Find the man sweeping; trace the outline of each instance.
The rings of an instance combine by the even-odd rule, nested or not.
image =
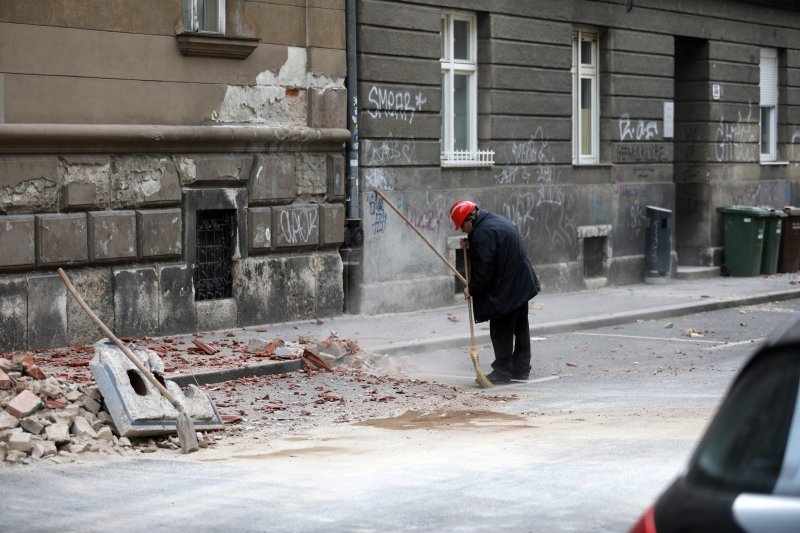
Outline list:
[[[466,200],[459,200],[452,204],[450,211],[451,218],[456,228],[467,234],[466,238],[461,239],[461,246],[468,250],[471,278],[464,290],[465,299],[473,298],[474,320],[478,323],[489,320],[491,341],[495,355],[492,372],[485,377],[495,385],[509,384],[512,380],[528,380],[531,368],[531,357],[528,315],[528,303],[540,290],[539,282],[531,263],[525,252],[519,232],[510,220],[496,213],[480,210],[476,203]]]

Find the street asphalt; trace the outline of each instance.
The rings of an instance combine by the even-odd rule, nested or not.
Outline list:
[[[547,293],[547,287],[530,302],[529,320],[532,337],[611,326],[645,320],[662,319],[734,307],[786,300],[800,297],[800,273],[740,277],[714,277],[695,279],[669,279],[660,284],[644,283],[556,294]],[[454,295],[454,306],[410,312],[375,315],[348,315],[236,329],[236,337],[246,341],[250,338],[293,340],[303,336],[322,338],[332,335],[357,341],[362,350],[375,354],[392,356],[417,354],[428,351],[469,346],[469,332],[466,303],[460,295]],[[234,368],[184,374],[179,367],[169,378],[182,386],[189,383],[217,383],[249,375],[266,375],[296,370],[302,367],[302,360],[258,364],[238,369]],[[489,329],[482,323],[475,331],[477,344],[489,343]],[[204,342],[223,341],[230,330],[203,333]]]

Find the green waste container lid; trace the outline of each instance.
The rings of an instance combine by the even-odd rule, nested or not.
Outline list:
[[[733,214],[743,216],[748,216],[760,218],[768,218],[772,216],[767,209],[751,206],[724,206],[717,208],[717,211],[727,214]]]
[[[768,213],[767,217],[774,218],[785,218],[789,215],[788,214],[782,210],[769,207],[763,207],[762,209],[766,210]]]

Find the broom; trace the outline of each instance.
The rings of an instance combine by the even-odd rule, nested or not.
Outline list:
[[[58,268],[58,273],[70,293],[80,306],[108,338],[112,340],[116,345],[157,390],[172,404],[179,413],[176,422],[176,428],[183,454],[190,453],[199,450],[197,435],[192,419],[186,412],[184,406],[180,404],[174,396],[161,384],[120,339],[116,337],[91,309],[86,303],[70,281],[63,269]]]
[[[467,301],[470,330],[471,346],[470,355],[476,374],[476,380],[481,388],[488,388],[492,387],[492,383],[488,379],[481,370],[479,365],[478,352],[475,340],[472,304],[471,296]],[[466,248],[463,249],[464,259],[464,263],[467,285],[468,287],[469,279],[469,260],[467,250]]]
[[[384,193],[377,189],[373,191],[401,218],[446,265],[465,286],[468,286],[468,281],[435,247],[420,231],[388,198]],[[481,388],[488,388],[493,387],[491,383],[482,372],[478,364],[478,356],[477,349],[474,338],[474,330],[471,301],[468,301],[469,316],[471,337],[471,358],[476,371],[477,381]]]

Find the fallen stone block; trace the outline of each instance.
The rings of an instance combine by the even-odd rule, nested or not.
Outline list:
[[[13,382],[6,372],[0,368],[0,389],[7,389],[12,388]]]
[[[62,449],[69,453],[81,453],[89,449],[89,444],[84,442],[78,443],[70,443],[64,446]]]
[[[111,443],[113,442],[113,434],[111,428],[107,426],[103,426],[96,432],[97,438],[105,441]]]
[[[20,420],[9,412],[3,411],[0,414],[0,430],[12,429],[18,426],[20,422]]]
[[[20,426],[26,431],[30,433],[35,435],[39,435],[44,429],[44,424],[41,423],[40,420],[34,417],[27,417],[19,421]]]
[[[23,452],[27,454],[31,448],[31,443],[32,435],[26,432],[22,431],[21,432],[13,433],[10,437],[8,441],[7,446],[9,450],[17,450]]]
[[[16,464],[22,462],[27,456],[27,452],[23,452],[18,450],[14,450],[8,449],[5,460],[8,463]]]
[[[100,341],[94,345],[94,356],[89,366],[109,413],[120,436],[134,436],[155,435],[176,432],[178,412],[116,345],[108,341]],[[196,386],[190,385],[185,393],[177,384],[164,378],[164,364],[156,353],[151,350],[132,348],[132,352],[146,369],[150,371],[173,396],[192,419],[196,428],[203,431],[221,429],[223,424],[215,406],[208,396]]]
[[[80,400],[85,396],[82,392],[76,390],[68,392],[65,396],[65,398],[70,402],[76,402]]]
[[[81,416],[77,416],[74,420],[71,429],[72,434],[82,437],[97,438],[97,433],[92,427],[90,423],[85,418]]]
[[[10,372],[12,368],[12,364],[10,360],[6,358],[2,357],[0,357],[0,370],[2,370],[5,372]]]
[[[81,405],[85,410],[95,414],[99,412],[101,407],[101,403],[91,397],[87,396],[83,401]]]
[[[55,456],[57,453],[57,448],[55,443],[51,441],[38,441],[33,444],[31,451],[31,456],[37,458],[41,458],[51,456]]]
[[[42,406],[42,401],[37,395],[26,389],[17,395],[9,404],[6,408],[7,411],[17,418],[22,418],[31,414]]]
[[[45,428],[45,433],[47,440],[59,443],[67,442],[70,440],[69,427],[65,422],[57,422]]]

